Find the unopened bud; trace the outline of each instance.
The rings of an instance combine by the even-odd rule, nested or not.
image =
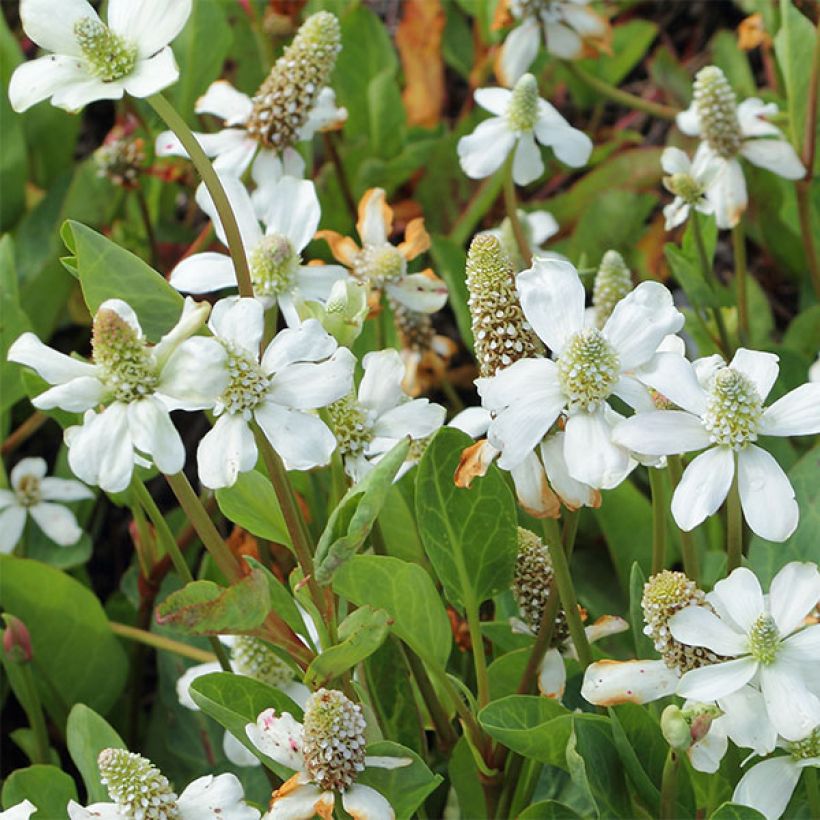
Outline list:
[[[29,631],[23,622],[14,615],[4,613],[2,617],[6,625],[3,635],[3,646],[6,657],[9,661],[19,664],[28,663],[32,660],[33,656]]]
[[[340,346],[349,347],[360,334],[365,320],[369,312],[367,295],[369,291],[365,285],[349,277],[335,281],[324,306],[318,302],[310,301],[304,303],[304,311],[306,315],[317,319],[328,333],[334,336]]]
[[[690,726],[690,735],[693,743],[700,742],[708,733],[714,720],[722,714],[721,710],[717,707],[713,705],[703,704],[697,704],[683,711]]]
[[[669,705],[663,711],[660,722],[662,732],[665,739],[671,748],[677,751],[685,751],[691,746],[692,742],[690,727],[681,709],[675,705]]]

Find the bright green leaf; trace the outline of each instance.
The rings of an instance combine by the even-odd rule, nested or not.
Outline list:
[[[219,489],[215,494],[220,511],[231,521],[258,537],[289,546],[290,540],[276,495],[270,482],[263,474],[255,470],[241,473],[233,486]]]
[[[66,808],[69,800],[77,800],[78,795],[72,778],[55,766],[47,765],[35,765],[27,768],[18,769],[10,774],[3,785],[2,794],[3,808],[8,809],[25,800],[29,800],[39,809],[34,820],[66,817]]]
[[[66,739],[69,752],[83,779],[88,795],[88,803],[109,800],[107,788],[100,783],[100,777],[97,761],[100,752],[107,748],[123,749],[127,748],[117,732],[97,712],[78,702],[71,710],[66,727]]]

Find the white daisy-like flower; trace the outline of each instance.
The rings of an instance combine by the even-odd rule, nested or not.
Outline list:
[[[339,265],[306,265],[302,263],[301,253],[313,236],[319,223],[321,212],[313,181],[285,177],[259,191],[261,195],[255,208],[245,186],[238,178],[223,175],[222,183],[235,216],[249,265],[254,293],[266,309],[278,304],[288,324],[299,325],[298,305],[303,299],[325,302],[335,282],[347,276],[347,271]],[[236,277],[232,259],[228,254],[205,252],[186,257],[171,271],[170,284],[180,291],[198,294],[236,287]],[[228,243],[221,220],[207,189],[200,184],[196,196],[197,202],[213,223],[217,236],[226,247]],[[260,213],[264,231],[257,217]]]
[[[538,259],[532,268],[516,277],[523,312],[530,325],[552,353],[553,358],[522,358],[492,377],[475,380],[484,407],[494,415],[487,432],[490,443],[502,452],[498,465],[511,470],[519,465],[536,449],[559,416],[566,415],[563,453],[570,478],[598,489],[616,487],[634,465],[629,450],[611,440],[612,429],[621,418],[606,402],[613,394],[635,407],[643,407],[652,401],[644,386],[631,374],[651,359],[664,337],[682,328],[684,317],[675,309],[670,292],[657,282],[643,282],[617,304],[602,330],[585,326],[585,291],[575,268],[568,262]]]
[[[542,40],[548,52],[562,59],[578,59],[586,55],[588,41],[606,41],[610,32],[609,22],[588,7],[589,0],[507,0],[508,10],[518,24],[507,36],[502,46],[496,68],[500,80],[507,86],[513,85],[533,63],[538,53]]]
[[[806,171],[793,147],[783,136],[782,132],[767,119],[778,114],[778,106],[753,97],[737,104],[735,95],[722,71],[713,65],[699,70],[694,83],[694,99],[689,109],[677,115],[677,125],[686,135],[702,137],[693,162],[697,168],[708,159],[717,163],[718,173],[709,186],[706,194],[713,205],[718,228],[729,229],[736,225],[747,206],[747,192],[744,174],[739,160],[741,156],[753,164],[791,180],[802,179]]]
[[[311,692],[305,685],[295,680],[293,668],[283,660],[261,639],[249,636],[218,635],[219,641],[229,648],[231,669],[235,674],[247,676],[279,689],[302,708]],[[191,666],[177,679],[176,690],[180,704],[193,711],[199,711],[199,707],[190,695],[190,686],[198,677],[223,671],[221,665],[216,661]],[[261,765],[257,757],[249,752],[227,729],[223,737],[223,750],[227,758],[237,766],[252,767]]]
[[[38,811],[37,807],[27,799],[3,811],[0,811],[0,820],[27,820]]]
[[[701,213],[709,215],[714,213],[714,206],[708,197],[708,191],[721,172],[721,164],[712,156],[705,153],[700,154],[693,163],[685,152],[675,147],[667,147],[661,157],[662,170],[668,175],[663,180],[664,185],[676,198],[663,208],[666,230],[670,230],[684,223],[688,218],[692,208]]]
[[[31,457],[20,460],[10,472],[11,490],[0,489],[0,553],[10,553],[23,533],[28,514],[51,541],[61,546],[68,546],[77,542],[83,532],[71,510],[55,502],[72,502],[93,498],[93,494],[86,486],[75,480],[46,477],[47,467],[44,459]]]
[[[140,455],[149,456],[163,473],[172,474],[179,472],[184,464],[185,451],[181,438],[170,420],[169,407],[173,402],[183,402],[186,407],[199,409],[206,406],[206,396],[220,389],[225,377],[217,370],[204,365],[193,374],[175,367],[180,346],[203,325],[210,307],[186,298],[180,321],[155,345],[148,345],[134,310],[122,300],[112,299],[101,304],[95,315],[92,340],[93,362],[71,357],[49,348],[32,333],[24,333],[10,346],[8,359],[33,369],[53,387],[31,400],[34,407],[45,410],[56,408],[85,415],[82,425],[66,430],[69,466],[79,479],[109,492],[121,492],[130,482],[135,462]],[[105,407],[99,413],[92,409],[101,406]]]
[[[146,758],[122,749],[105,749],[99,755],[97,764],[100,772],[101,782],[107,789],[112,802],[100,802],[84,807],[73,800],[68,801],[67,812],[70,820],[133,820],[137,818],[178,818],[182,820],[202,820],[207,817],[222,820],[260,820],[260,811],[244,803],[244,791],[240,781],[234,774],[205,775],[193,781],[177,796],[167,778]]]
[[[364,372],[357,393],[351,393],[329,406],[328,412],[344,461],[346,473],[355,481],[359,481],[388,452],[400,441],[408,437],[413,440],[408,456],[397,477],[401,476],[419,460],[423,451],[423,442],[435,433],[443,423],[446,415],[445,408],[424,398],[411,398],[404,390],[405,365],[398,351],[391,349],[367,353],[362,361]]]
[[[192,0],[170,0],[162,4],[152,0],[109,0],[107,24],[103,22],[87,0],[20,0],[20,15],[23,28],[29,38],[51,54],[23,63],[13,73],[9,86],[9,99],[15,111],[23,111],[44,99],[51,98],[53,105],[72,111],[77,110],[95,100],[119,99],[126,93],[135,97],[148,97],[177,81],[179,73],[170,43],[182,30],[190,14]]]
[[[538,144],[552,148],[557,158],[566,165],[576,168],[585,165],[592,151],[592,143],[587,135],[571,126],[551,104],[539,97],[536,79],[530,74],[525,74],[516,83],[513,89],[497,88],[477,89],[474,96],[477,104],[495,116],[481,122],[472,133],[459,140],[457,150],[462,169],[467,176],[476,179],[491,176],[514,151],[512,173],[515,184],[526,185],[538,179],[544,173],[544,164]]]
[[[768,596],[764,596],[756,576],[747,568],[737,568],[726,578],[717,583],[707,599],[713,610],[700,606],[690,606],[675,614],[669,621],[669,628],[674,639],[686,645],[705,647],[729,660],[690,670],[683,675],[677,687],[679,695],[707,703],[728,696],[750,683],[760,686],[769,720],[781,736],[790,741],[801,740],[820,723],[820,698],[816,693],[816,671],[820,658],[820,624],[804,627],[804,620],[820,600],[820,573],[815,563],[790,562],[773,578]]]
[[[559,232],[560,227],[552,214],[544,210],[527,212],[522,210],[518,210],[518,217],[530,250],[530,256],[535,257],[565,259],[562,255],[546,250],[543,246],[546,241]],[[505,218],[497,227],[481,232],[498,239],[504,251],[510,259],[516,271],[523,270],[526,266],[521,256],[509,218]]]
[[[175,371],[196,373],[206,369],[223,375],[213,381],[220,386],[208,396],[205,405],[217,418],[215,425],[200,441],[197,451],[199,478],[204,486],[214,489],[233,485],[239,473],[253,469],[259,452],[249,423],[254,420],[289,470],[306,470],[327,464],[336,445],[335,436],[314,411],[330,404],[349,392],[352,386],[355,358],[349,350],[339,347],[318,321],[311,319],[296,327],[279,332],[260,357],[259,352],[264,330],[264,312],[259,300],[250,298],[230,297],[217,302],[208,323],[214,338],[198,337],[177,352],[174,363]],[[183,399],[176,404],[183,409],[203,409],[203,404],[189,405]]]
[[[672,512],[679,527],[688,532],[718,510],[729,492],[736,471],[743,515],[753,532],[770,541],[784,541],[794,532],[800,515],[791,482],[773,457],[754,443],[759,435],[772,436],[812,435],[820,432],[820,384],[808,383],[796,388],[768,407],[763,404],[779,373],[777,355],[739,348],[728,367],[718,355],[698,361],[696,368],[677,354],[659,353],[639,374],[639,378],[682,409],[642,412],[619,424],[613,436],[619,444],[653,455],[669,455],[705,449],[687,466],[672,499]]]
[[[818,726],[805,738],[796,742],[783,742],[779,744],[788,754],[775,756],[757,763],[746,772],[736,786],[732,798],[732,802],[750,807],[761,813],[769,820],[777,820],[783,815],[804,770],[809,767],[820,768],[820,726]]]
[[[316,815],[328,818],[332,816],[336,797],[339,793],[345,811],[358,820],[394,820],[395,812],[384,796],[371,787],[355,782],[359,774],[367,768],[393,769],[412,765],[409,758],[366,756],[365,723],[361,707],[336,690],[320,689],[307,700],[303,723],[299,723],[288,713],[277,714],[274,709],[267,709],[258,716],[256,723],[247,723],[246,730],[249,740],[265,755],[296,773],[273,794],[269,810],[263,820],[309,820]]]

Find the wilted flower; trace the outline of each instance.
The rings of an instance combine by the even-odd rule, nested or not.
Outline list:
[[[137,97],[148,97],[177,81],[179,72],[170,44],[183,28],[191,12],[191,0],[170,0],[162,4],[146,0],[111,0],[108,4],[108,23],[103,23],[92,6],[85,0],[73,0],[69,3],[52,0],[20,0],[20,16],[25,32],[35,43],[54,53],[23,63],[14,72],[9,83],[9,99],[15,111],[23,111],[50,96],[53,105],[73,111],[95,100],[121,98],[124,93]]]
[[[68,546],[75,543],[83,534],[72,511],[56,502],[70,502],[93,498],[93,493],[84,485],[75,480],[46,477],[47,465],[43,458],[24,458],[15,465],[10,474],[12,490],[0,489],[0,553],[9,553],[18,542],[23,532],[28,514],[49,538],[59,546]]]
[[[112,184],[125,188],[135,188],[138,184],[138,178],[146,159],[143,140],[139,138],[131,138],[124,135],[105,142],[94,152],[93,156],[97,169],[98,176],[107,178]]]
[[[462,169],[470,178],[483,178],[491,175],[501,166],[510,154],[514,152],[512,175],[516,184],[525,185],[539,178],[544,173],[544,165],[537,142],[546,147],[552,148],[557,158],[570,167],[580,167],[586,164],[592,151],[592,142],[583,132],[572,127],[551,104],[539,97],[537,83],[532,74],[525,74],[516,83],[513,89],[495,88],[478,89],[474,96],[478,105],[495,115],[481,122],[471,134],[460,139],[457,150]]]

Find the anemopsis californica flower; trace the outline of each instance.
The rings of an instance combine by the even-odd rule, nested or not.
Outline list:
[[[76,480],[46,477],[47,465],[43,458],[29,457],[19,461],[12,470],[10,476],[11,490],[0,489],[0,553],[9,553],[22,536],[28,514],[51,541],[61,546],[68,546],[77,542],[83,533],[72,511],[56,502],[72,502],[93,498],[93,493],[84,485]]]
[[[707,195],[714,208],[717,226],[723,229],[729,229],[736,225],[747,206],[747,192],[744,174],[738,158],[742,156],[753,164],[791,180],[801,179],[806,172],[794,149],[778,128],[764,118],[778,114],[778,105],[752,97],[737,105],[734,92],[720,69],[714,66],[707,66],[697,73],[694,85],[694,99],[689,109],[677,115],[677,125],[686,135],[702,137],[693,162],[696,168],[709,159],[717,163],[720,171],[708,186]]]
[[[304,470],[327,464],[336,445],[336,439],[325,423],[313,412],[340,398],[351,390],[355,359],[349,349],[341,348],[314,318],[299,326],[280,331],[260,356],[259,352],[264,330],[263,308],[257,299],[230,297],[218,302],[212,310],[209,325],[214,338],[198,337],[179,352],[179,368],[193,374],[210,373],[212,390],[205,403],[189,406],[182,398],[175,406],[190,410],[209,407],[217,418],[215,425],[200,441],[197,451],[199,477],[204,486],[214,489],[233,485],[239,473],[253,469],[259,452],[249,423],[255,421],[288,469]]]
[[[611,440],[611,429],[620,417],[606,402],[614,394],[633,407],[644,407],[650,399],[646,390],[631,374],[651,359],[663,338],[681,329],[684,318],[673,305],[670,292],[658,282],[644,282],[618,303],[603,328],[585,327],[585,291],[575,268],[565,261],[536,259],[532,268],[520,274],[516,280],[524,316],[551,352],[554,358],[522,358],[492,377],[475,380],[484,407],[495,414],[487,434],[491,444],[502,452],[498,466],[513,470],[533,452],[561,414],[567,414],[563,450],[569,476],[594,488],[615,487],[631,469],[629,451]]]
[[[37,807],[27,799],[9,808],[4,811],[0,811],[0,820],[29,820],[32,814],[38,811]]]
[[[81,480],[110,492],[120,492],[129,486],[136,459],[144,455],[152,458],[158,469],[167,474],[179,473],[185,461],[185,448],[169,416],[169,402],[183,401],[187,407],[199,409],[219,378],[218,370],[206,367],[193,374],[177,367],[179,347],[203,325],[210,306],[189,299],[185,301],[180,321],[155,345],[148,344],[134,310],[122,300],[112,298],[102,303],[95,314],[92,339],[93,363],[71,357],[47,347],[32,333],[25,333],[14,342],[8,353],[9,360],[31,367],[53,387],[33,399],[33,405],[41,409],[58,409],[85,414],[82,425],[66,429],[69,466]]]
[[[53,105],[75,111],[95,100],[121,98],[124,93],[137,97],[151,96],[177,80],[179,71],[169,43],[180,33],[191,13],[191,0],[168,0],[162,4],[154,0],[109,0],[107,24],[103,23],[88,0],[20,0],[20,15],[25,33],[38,45],[53,53],[22,64],[14,71],[9,86],[9,99],[15,111],[22,111],[51,96]]]
[[[718,160],[702,151],[693,164],[682,149],[667,146],[661,157],[661,163],[663,170],[667,175],[663,180],[664,187],[676,196],[673,201],[664,207],[665,229],[670,230],[684,223],[688,217],[692,208],[706,215],[714,213],[714,206],[708,197],[708,191],[721,172],[721,166]]]
[[[543,245],[548,239],[560,231],[560,227],[552,214],[545,210],[528,212],[518,210],[518,218],[528,243],[530,252],[533,257],[564,258],[564,257],[546,250]],[[505,218],[497,227],[481,232],[498,239],[516,271],[523,270],[526,266],[521,256],[512,228],[509,218]]]
[[[289,326],[299,325],[298,303],[302,300],[326,301],[334,282],[347,276],[346,269],[337,265],[303,265],[301,253],[315,233],[321,216],[320,207],[313,182],[286,177],[256,192],[260,194],[256,211],[244,184],[237,178],[223,177],[222,182],[236,219],[248,260],[254,293],[266,309],[278,304]],[[180,291],[199,294],[236,286],[236,277],[231,257],[225,253],[205,252],[186,257],[171,271],[170,284]],[[210,218],[220,241],[227,246],[227,238],[212,199],[206,188],[201,184],[196,193],[197,202]],[[260,227],[257,214],[261,214],[264,231]]]
[[[642,412],[619,424],[613,438],[623,446],[638,448],[647,455],[666,455],[705,450],[688,465],[672,499],[672,512],[679,527],[688,532],[716,511],[727,496],[736,472],[743,515],[753,532],[771,541],[786,541],[798,524],[799,512],[790,481],[771,454],[754,444],[759,435],[790,436],[820,433],[820,384],[805,383],[766,408],[762,406],[779,373],[777,355],[740,348],[728,366],[718,355],[697,361],[696,367],[674,353],[661,353],[639,374],[641,379],[682,409]]]
[[[804,620],[814,609],[820,597],[820,573],[815,563],[790,562],[773,578],[768,596],[764,597],[759,581],[751,571],[741,567],[716,584],[707,598],[710,607],[690,606],[673,615],[668,626],[675,640],[688,645],[705,647],[729,660],[690,670],[681,679],[676,691],[682,696],[705,702],[728,696],[750,683],[760,688],[769,720],[780,735],[791,742],[801,740],[820,724],[820,697],[814,692],[817,666],[820,662],[820,623],[804,627]]]
[[[586,134],[570,125],[551,104],[539,97],[536,79],[530,74],[524,74],[511,90],[500,88],[477,89],[474,96],[477,104],[495,116],[481,122],[471,134],[460,139],[457,148],[460,164],[465,174],[472,178],[482,178],[492,175],[504,162],[510,153],[514,152],[512,174],[516,185],[526,185],[538,179],[544,172],[544,164],[538,144],[552,148],[557,158],[570,167],[580,167],[586,164],[592,151],[592,142]]]

